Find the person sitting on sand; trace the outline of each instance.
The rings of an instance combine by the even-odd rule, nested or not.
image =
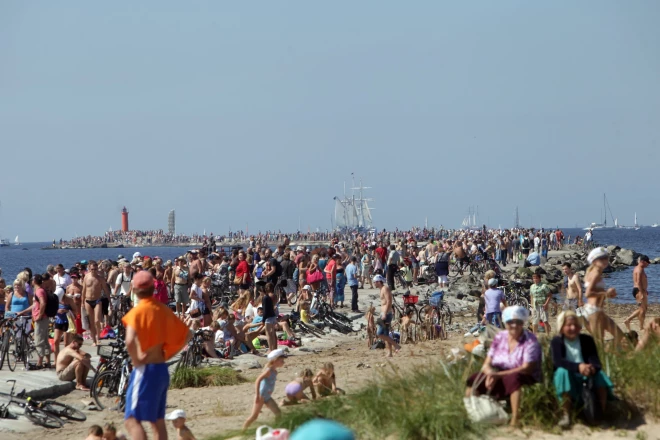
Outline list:
[[[560,334],[552,339],[551,347],[554,370],[554,385],[558,399],[562,402],[563,415],[558,425],[564,430],[571,426],[571,412],[574,405],[581,406],[581,394],[584,382],[591,378],[601,407],[601,414],[604,414],[608,392],[611,394],[612,382],[603,372],[594,338],[586,334],[580,334],[581,328],[580,320],[574,311],[564,311],[557,318],[557,328]]]
[[[118,435],[114,423],[108,423],[104,426],[103,431],[103,440],[127,440],[125,435],[121,434]]]
[[[91,362],[91,356],[80,350],[83,344],[83,337],[75,333],[72,338],[72,342],[61,350],[58,355],[56,362],[56,374],[59,380],[64,381],[69,381],[76,380],[76,389],[84,391],[90,391],[86,384],[86,379],[90,369],[96,371]]]
[[[313,379],[313,383],[316,387],[316,393],[321,397],[325,397],[338,394],[344,394],[344,392],[336,386],[336,378],[333,364],[329,362],[323,364],[322,368],[318,372]]]
[[[635,349],[637,351],[642,351],[651,343],[657,344],[660,339],[660,318],[657,317],[648,322],[643,332],[641,337],[638,342]]]
[[[493,340],[486,359],[479,373],[475,373],[467,380],[466,397],[474,395],[488,394],[498,401],[510,397],[512,416],[510,425],[514,427],[518,426],[519,420],[518,416],[521,402],[521,387],[538,383],[541,379],[541,348],[534,334],[524,330],[529,317],[529,313],[526,308],[519,306],[511,306],[504,309],[502,318],[507,330],[497,333]]]
[[[316,393],[313,382],[313,372],[309,369],[304,369],[296,379],[288,384],[285,389],[286,397],[281,401],[281,406],[291,405],[299,403],[305,403],[311,400],[304,392],[305,388],[309,388],[314,401],[316,398]]]
[[[103,429],[98,425],[93,425],[89,428],[88,433],[88,435],[85,440],[103,440]]]
[[[195,440],[195,437],[191,431],[186,425],[186,415],[184,410],[177,409],[166,415],[165,419],[171,421],[173,426],[177,431],[177,440]]]

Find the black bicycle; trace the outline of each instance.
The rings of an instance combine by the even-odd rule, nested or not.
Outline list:
[[[24,399],[14,395],[15,384],[16,380],[6,380],[13,383],[9,394],[0,392],[0,396],[8,398],[8,402],[5,406],[6,410],[11,405],[17,406],[25,411],[23,415],[35,424],[48,428],[61,428],[64,423],[60,418],[36,406],[35,401]],[[78,411],[72,408],[70,408],[74,411]],[[76,414],[72,412],[71,414]]]
[[[3,334],[2,345],[3,359],[7,361],[7,365],[11,371],[15,371],[18,362],[23,362],[26,370],[30,370],[30,361],[35,362],[37,358],[37,353],[32,339],[29,334],[30,326],[29,317],[19,316],[17,317],[10,317],[5,319],[2,325],[4,330]]]
[[[182,353],[180,358],[175,368],[177,369],[184,367],[194,368],[199,366],[204,359],[204,343],[209,340],[213,340],[213,335],[210,331],[200,329],[196,331],[186,347]]]

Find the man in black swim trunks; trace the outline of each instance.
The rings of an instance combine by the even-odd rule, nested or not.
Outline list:
[[[84,278],[81,299],[89,318],[89,329],[92,340],[92,345],[95,346],[98,344],[98,336],[102,329],[103,318],[102,301],[103,292],[109,299],[110,293],[108,285],[104,277],[100,276],[98,272],[98,264],[91,259],[88,264],[88,271]]]

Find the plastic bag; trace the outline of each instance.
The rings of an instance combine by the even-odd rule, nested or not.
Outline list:
[[[259,427],[256,432],[256,440],[288,440],[289,436],[289,431],[285,429],[274,429],[264,425]],[[267,430],[264,434],[264,429]]]
[[[76,334],[76,331],[75,318],[72,312],[68,311],[67,313],[68,327],[67,333],[74,334]]]

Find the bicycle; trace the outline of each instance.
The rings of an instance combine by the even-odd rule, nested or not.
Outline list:
[[[112,312],[109,316],[109,323],[112,328],[120,324],[123,317],[131,308],[130,299],[131,298],[126,295],[120,295],[111,297],[112,308]]]
[[[195,368],[199,366],[204,359],[204,343],[209,340],[213,340],[213,336],[209,331],[200,329],[196,331],[181,354],[181,356],[175,368],[177,370],[182,367]]]
[[[108,368],[94,378],[90,392],[94,400],[97,407],[101,410],[109,408],[121,411],[125,410],[126,398],[126,393],[130,376],[132,369],[130,358],[127,353],[117,355],[117,362],[112,369]],[[119,368],[115,367],[119,363]]]
[[[9,401],[4,407],[6,409],[11,405],[17,406],[23,409],[24,413],[23,415],[35,424],[51,429],[56,428],[61,428],[64,423],[61,419],[35,406],[35,403],[30,400],[20,398],[14,395],[14,392],[16,381],[12,379],[6,381],[13,383],[10,393],[0,393],[0,396],[4,397],[8,397]]]
[[[2,324],[6,329],[3,334],[2,344],[4,356],[10,371],[14,371],[19,361],[23,361],[25,370],[30,370],[30,360],[35,361],[37,357],[36,349],[33,340],[29,335],[31,328],[31,324],[28,320],[29,318],[22,316],[18,316],[4,319],[13,325],[9,326],[5,323]],[[11,349],[11,343],[15,346]]]
[[[514,280],[512,288],[509,283],[504,285],[503,284],[502,288],[507,305],[518,305],[530,310],[530,303],[528,293],[525,292],[523,288],[523,283],[519,280]]]
[[[2,369],[4,365],[9,350],[8,349],[12,342],[12,333],[13,325],[11,319],[3,319],[0,323],[0,335],[1,333],[0,342],[0,369]]]
[[[420,312],[416,306],[419,300],[419,295],[410,295],[410,291],[406,291],[402,296],[403,300],[403,306],[396,301],[397,293],[393,291],[393,299],[392,303],[393,315],[393,327],[397,327],[399,330],[402,344],[404,342],[404,329],[407,338],[410,337],[413,341],[417,340],[417,335],[416,328],[421,323]],[[411,320],[413,325],[403,329],[403,320],[404,316],[408,316]],[[406,330],[412,330],[410,332]]]
[[[449,306],[444,300],[444,292],[440,291],[433,294],[423,301],[417,303],[424,306],[419,312],[419,319],[422,324],[428,320],[432,325],[438,325],[441,323],[451,324],[453,315]]]
[[[341,333],[346,334],[354,332],[351,319],[342,314],[335,312],[325,300],[326,295],[319,291],[315,291],[310,309],[317,309],[319,319],[325,322],[329,327],[338,331]]]

